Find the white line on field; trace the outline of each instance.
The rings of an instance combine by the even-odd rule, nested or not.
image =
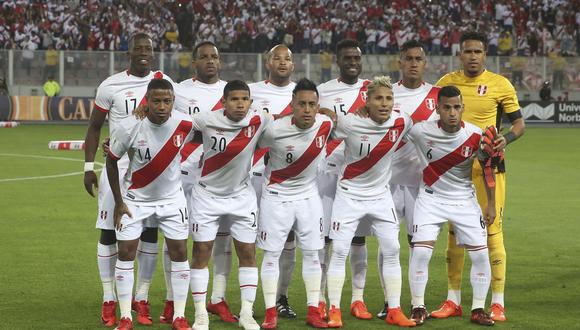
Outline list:
[[[15,178],[0,179],[0,183],[5,182],[22,181],[29,180],[44,179],[57,178],[71,176],[79,175],[85,173],[82,171],[78,171],[80,172],[75,172],[60,174],[44,176],[25,177]],[[83,159],[72,158],[62,157],[48,156],[30,155],[20,154],[0,153],[0,157],[4,156],[5,157],[17,157],[32,158],[43,159],[60,160],[80,162],[84,162]],[[96,165],[102,166],[103,168],[104,164],[99,162],[95,162]],[[95,172],[101,171],[103,169],[101,168],[95,170]]]

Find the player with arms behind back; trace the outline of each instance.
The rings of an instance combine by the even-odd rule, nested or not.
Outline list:
[[[495,214],[495,193],[492,185],[486,185],[486,205],[483,214],[477,202],[471,178],[474,159],[476,155],[483,164],[490,156],[479,146],[482,139],[482,130],[476,126],[462,121],[464,109],[460,92],[455,86],[446,86],[439,91],[437,109],[440,119],[418,123],[411,128],[407,138],[416,146],[422,169],[422,182],[415,206],[412,234],[413,251],[409,268],[409,277],[412,299],[411,318],[419,325],[424,323],[428,316],[424,299],[426,286],[428,279],[428,265],[439,233],[446,222],[452,224],[456,234],[457,244],[467,249],[472,263],[470,279],[473,291],[471,322],[482,325],[493,325],[494,321],[484,311],[485,303],[490,281],[490,265],[487,244],[486,226],[494,222]],[[485,182],[493,182],[492,176]]]

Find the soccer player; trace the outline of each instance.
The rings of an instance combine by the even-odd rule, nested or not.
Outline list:
[[[267,54],[266,67],[269,73],[267,80],[249,84],[254,106],[276,116],[283,116],[292,113],[291,101],[296,83],[291,81],[291,76],[294,70],[293,57],[292,53],[286,45],[275,45]],[[288,291],[296,261],[296,246],[294,232],[290,232],[280,257],[280,273],[276,296],[276,306],[279,316],[287,318],[295,318],[296,314],[288,301]],[[251,179],[259,200],[261,195],[264,178],[266,148],[256,150],[251,171]]]
[[[439,232],[446,222],[453,224],[457,244],[467,248],[472,263],[470,276],[473,294],[471,322],[482,325],[493,325],[494,321],[484,312],[485,302],[490,283],[490,265],[485,228],[495,220],[495,204],[493,187],[485,185],[485,206],[483,214],[477,202],[471,176],[475,156],[483,163],[488,156],[479,148],[482,135],[482,131],[478,126],[461,121],[464,110],[460,91],[454,86],[446,86],[439,90],[437,112],[441,116],[439,120],[424,121],[413,126],[406,137],[416,146],[423,174],[421,186],[415,205],[412,233],[413,251],[409,268],[409,278],[412,300],[411,318],[419,325],[423,324],[428,316],[424,300],[426,286],[428,279],[428,267]]]
[[[399,307],[402,281],[399,254],[400,247],[398,239],[399,223],[388,187],[388,179],[392,156],[412,124],[411,119],[404,113],[392,112],[393,102],[393,92],[389,77],[376,77],[368,86],[366,106],[369,114],[369,118],[363,118],[350,114],[339,118],[335,132],[336,138],[343,139],[345,144],[345,161],[341,167],[332,212],[332,220],[330,234],[333,243],[333,247],[327,275],[327,282],[330,308],[328,326],[332,328],[342,327],[342,317],[340,307],[341,295],[345,277],[345,264],[350,248],[350,244],[360,223],[366,223],[371,226],[378,240],[384,260],[382,270],[387,293],[388,309],[386,320],[388,324],[410,327],[415,326],[415,322],[408,320]]]
[[[180,160],[179,153],[186,140],[191,138],[192,123],[187,115],[172,112],[174,97],[172,82],[164,79],[155,79],[147,84],[147,113],[145,119],[137,120],[132,116],[121,121],[112,135],[106,163],[109,184],[114,198],[114,222],[118,244],[118,257],[115,268],[116,287],[121,314],[120,322],[116,329],[125,330],[133,329],[131,310],[131,305],[134,276],[134,261],[138,246],[140,236],[145,227],[145,221],[156,222],[164,234],[171,260],[171,282],[174,295],[174,309],[172,328],[186,330],[191,329],[184,315],[189,283],[189,265],[187,260],[188,212],[180,178]],[[129,155],[129,165],[120,188],[118,163],[125,154]]]
[[[393,85],[394,101],[393,110],[403,112],[410,116],[414,124],[419,122],[437,117],[435,109],[439,88],[424,81],[423,77],[427,62],[425,51],[422,44],[415,40],[410,40],[403,44],[400,51],[399,64],[403,78]],[[418,193],[421,177],[420,164],[415,148],[407,143],[403,143],[393,157],[390,187],[398,217],[405,220],[409,242],[410,253],[412,252],[411,239],[411,230],[413,222],[413,213],[415,200]],[[385,302],[384,309],[377,316],[382,319],[386,318],[387,307]],[[382,253],[377,253],[379,269],[382,269]],[[385,289],[380,272],[382,289]]]
[[[302,273],[306,288],[308,309],[306,323],[316,328],[326,328],[327,324],[322,318],[318,310],[318,301],[320,293],[321,267],[318,258],[318,251],[324,247],[322,203],[317,189],[316,178],[319,163],[324,156],[325,145],[333,127],[332,120],[326,116],[317,114],[319,109],[316,85],[308,79],[301,79],[292,92],[292,116],[281,117],[266,129],[259,143],[260,147],[269,148],[269,161],[266,168],[264,185],[260,203],[260,209],[258,225],[258,247],[264,250],[261,272],[262,286],[266,308],[265,319],[261,326],[264,329],[275,329],[277,325],[276,295],[280,270],[279,261],[287,243],[286,238],[290,232],[294,232],[299,241],[303,259]]]
[[[332,110],[340,117],[344,117],[349,113],[354,112],[365,104],[367,80],[359,79],[362,69],[362,55],[358,42],[350,39],[346,39],[339,42],[336,47],[337,63],[340,73],[339,78],[328,81],[318,86],[318,90],[320,94],[320,107]],[[351,314],[360,319],[371,319],[372,315],[368,310],[364,302],[364,288],[366,279],[367,263],[367,250],[365,242],[365,236],[370,235],[370,228],[363,224],[353,239],[350,254],[352,282]],[[327,156],[319,177],[319,189],[323,200],[325,237],[329,234],[332,207],[335,194],[338,172],[344,160],[344,143],[339,140],[331,140],[327,145],[326,150]],[[321,293],[319,307],[322,314],[326,314],[326,306],[324,294],[326,285],[326,271],[328,267],[330,248],[330,240],[326,239],[325,248],[321,250],[319,258],[322,266],[323,272],[321,284]]]
[[[464,120],[481,128],[495,125],[499,130],[504,112],[512,124],[508,132],[499,136],[495,142],[495,150],[503,152],[506,147],[524,134],[525,124],[518,101],[516,91],[508,79],[485,69],[487,40],[485,36],[479,33],[467,32],[460,38],[460,53],[459,57],[464,69],[448,73],[437,82],[438,86],[454,85],[460,89],[465,107]],[[506,321],[504,309],[504,295],[506,268],[506,255],[503,239],[503,216],[505,208],[505,165],[500,156],[493,160],[496,167],[496,186],[495,190],[496,212],[496,218],[491,225],[487,227],[488,237],[488,246],[491,263],[491,289],[492,293],[491,308],[491,316],[494,321]],[[461,315],[461,279],[464,260],[464,249],[457,247],[454,230],[450,227],[447,248],[448,297],[439,310],[431,313],[431,317],[442,318]],[[480,207],[485,208],[485,198],[484,181],[479,163],[474,161],[473,180],[476,190]]]
[[[129,116],[138,105],[144,103],[147,85],[155,75],[170,79],[159,72],[152,72],[153,51],[152,40],[147,34],[139,33],[132,37],[129,43],[129,52],[130,66],[128,70],[114,74],[103,81],[97,90],[95,101],[95,110],[91,114],[85,141],[86,147],[85,151],[84,184],[85,188],[90,195],[94,197],[93,187],[101,187],[98,191],[98,213],[96,226],[101,232],[97,248],[97,255],[98,267],[103,289],[103,301],[101,317],[103,324],[110,326],[116,325],[116,299],[114,287],[114,274],[118,251],[113,222],[114,200],[108,183],[107,172],[103,171],[98,184],[94,168],[94,160],[99,141],[101,129],[108,115],[110,136],[116,131],[121,120]],[[157,243],[157,228],[150,228],[146,227],[141,235],[137,258],[139,267],[137,285],[133,307],[138,312],[137,321],[145,325],[152,324],[148,299],[148,291],[155,268],[158,250]],[[121,176],[125,174],[129,163],[129,157],[123,157],[118,164]]]
[[[185,97],[175,99],[179,109],[185,109],[191,115],[218,110],[224,108],[221,101],[226,83],[218,77],[221,67],[220,54],[215,44],[210,41],[202,41],[193,48],[193,58],[192,65],[195,71],[195,76],[180,83],[181,92]],[[214,272],[211,299],[208,303],[207,308],[209,312],[219,315],[222,320],[229,323],[237,322],[236,318],[230,311],[225,299],[226,285],[231,269],[231,240],[229,232],[219,232],[216,237],[212,255],[214,263]],[[182,150],[182,178],[186,197],[190,210],[192,200],[191,196],[193,187],[199,176],[199,161],[202,154],[202,149],[199,143],[192,141],[184,146]],[[170,288],[170,283],[167,283],[167,290],[166,307],[163,314],[160,318],[162,322],[166,319],[171,320],[172,302]],[[169,273],[165,275],[166,280],[170,279]],[[167,253],[166,248],[163,253]]]
[[[253,317],[252,310],[258,282],[258,269],[256,265],[255,250],[257,219],[257,211],[256,196],[249,177],[252,156],[258,140],[264,129],[272,120],[272,116],[261,110],[249,109],[252,102],[248,85],[241,80],[234,80],[227,83],[224,89],[222,101],[224,109],[203,113],[193,116],[193,126],[196,131],[201,131],[203,138],[203,158],[201,162],[201,175],[194,187],[193,195],[194,201],[191,214],[194,242],[191,275],[191,286],[195,309],[195,321],[193,329],[208,329],[209,321],[205,303],[209,278],[208,265],[214,240],[219,229],[229,231],[233,237],[239,261],[238,275],[241,293],[241,311],[239,317],[239,325],[245,329],[260,329]]]

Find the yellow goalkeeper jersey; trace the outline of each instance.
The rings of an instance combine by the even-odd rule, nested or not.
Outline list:
[[[465,108],[462,119],[483,129],[488,126],[493,125],[500,127],[501,117],[498,117],[498,112],[511,113],[520,109],[517,96],[515,89],[508,79],[498,74],[486,70],[478,76],[472,78],[465,75],[461,69],[447,74],[440,79],[435,85],[442,86],[455,85],[461,92]]]

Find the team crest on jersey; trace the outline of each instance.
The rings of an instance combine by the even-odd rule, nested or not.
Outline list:
[[[315,141],[316,145],[316,147],[320,149],[324,146],[325,140],[325,136],[321,135],[322,136],[318,136]]]
[[[178,148],[182,146],[184,140],[184,136],[182,134],[178,134],[174,136],[173,137],[173,142],[174,146],[178,147]]]
[[[366,102],[368,95],[366,90],[361,91],[360,93],[362,100]]]
[[[485,95],[487,92],[488,87],[485,85],[478,85],[477,90],[478,95],[481,96]]]
[[[243,133],[246,137],[251,138],[253,137],[256,132],[257,128],[255,125],[251,125],[251,126],[246,127],[243,129],[244,133]]]
[[[462,146],[461,153],[461,155],[467,158],[471,156],[473,153],[473,148],[469,146]]]
[[[427,108],[428,109],[432,111],[435,110],[436,106],[435,99],[431,98],[427,98],[426,100],[425,98],[425,104]]]
[[[389,130],[388,134],[388,138],[390,142],[396,142],[399,136],[399,131],[397,130]]]
[[[361,137],[361,141],[363,142],[367,142],[369,140],[369,136],[367,135],[362,135]]]

